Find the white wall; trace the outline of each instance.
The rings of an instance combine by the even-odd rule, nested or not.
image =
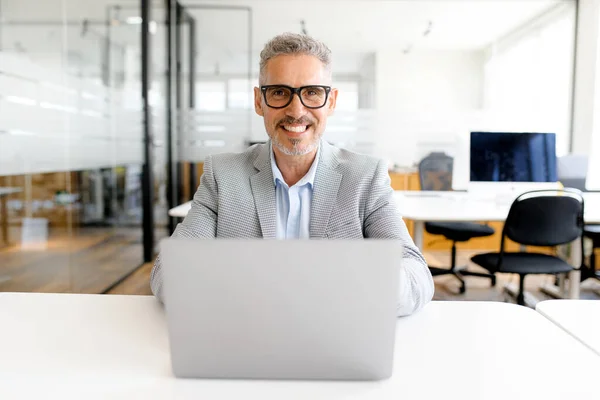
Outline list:
[[[359,108],[364,109],[372,109],[376,108],[376,53],[370,53],[363,57],[359,67],[358,73],[360,78],[359,83]]]
[[[591,139],[594,131],[598,130],[598,118],[595,118],[596,110],[600,108],[598,89],[600,85],[598,72],[599,43],[600,1],[596,0],[579,0],[576,64],[576,71],[574,101],[573,139],[572,148],[573,152],[579,154],[589,154]]]
[[[526,25],[497,40],[488,47],[485,68],[484,101],[486,113],[494,113],[503,123],[496,128],[508,131],[552,132],[556,134],[556,154],[561,156],[569,153],[572,119],[573,64],[574,50],[575,8],[573,3],[563,3],[540,15]]]
[[[405,54],[399,49],[376,52],[376,100],[378,115],[377,144],[378,154],[393,163],[401,165],[412,165],[428,152],[435,149],[435,143],[451,145],[457,141],[457,136],[464,133],[465,122],[481,111],[483,103],[483,52],[475,51],[413,51]]]
[[[577,34],[578,38],[575,69],[576,73],[575,82],[574,105],[573,137],[572,150],[575,154],[589,155],[589,166],[586,183],[589,189],[600,190],[600,57],[600,0],[580,0],[578,14],[578,29]]]

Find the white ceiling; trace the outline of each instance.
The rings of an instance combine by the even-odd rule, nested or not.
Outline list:
[[[570,2],[575,0],[409,0],[402,1],[366,0],[232,0],[226,1],[180,0],[197,21],[198,58],[197,64],[200,71],[211,72],[218,68],[222,73],[244,71],[248,63],[247,13],[243,11],[194,9],[194,5],[231,5],[252,8],[252,66],[256,68],[258,54],[264,43],[277,34],[285,31],[300,32],[303,20],[308,33],[324,41],[333,50],[337,71],[350,73],[357,70],[360,60],[365,54],[381,50],[429,49],[442,50],[476,50],[481,49],[559,3]],[[122,4],[121,19],[139,14],[139,0],[0,0],[5,21],[43,21],[68,19],[72,21],[87,19],[105,21],[107,5]],[[81,35],[81,28],[76,26],[66,31],[60,26],[41,26],[11,26],[12,34],[5,29],[3,38],[12,40],[5,48],[17,41],[27,50],[33,52],[51,48],[51,43],[57,43],[77,53],[94,52],[88,59],[96,61],[100,53],[105,27],[98,24],[90,27],[94,34]],[[110,38],[139,48],[139,26],[122,24],[113,28]],[[164,30],[160,26],[153,40],[154,59],[159,66],[164,54]],[[158,22],[164,19],[163,0],[153,0],[154,7],[153,16]],[[430,25],[430,33],[423,36]],[[34,35],[24,33],[35,31]]]
[[[337,59],[343,59],[344,63],[336,62],[336,69],[340,64],[357,66],[357,58],[374,51],[390,49],[479,50],[558,4],[569,0],[412,0],[408,1],[360,0],[343,1],[333,0],[230,0],[227,5],[251,7],[252,11],[252,53],[255,60],[262,46],[276,34],[287,31],[301,32],[301,21],[305,22],[307,32],[328,44]],[[193,9],[194,5],[216,4],[214,1],[194,0],[182,0],[182,4],[188,7],[198,24],[199,68],[219,63],[221,67],[234,64],[243,64],[248,50],[247,29],[248,25],[247,12],[240,10],[221,10]]]
[[[270,38],[279,33],[287,31],[300,32],[303,19],[308,33],[328,43],[331,48],[341,52],[359,51],[364,52],[405,46],[415,42],[420,48],[449,49],[479,49],[551,7],[566,0],[407,0],[403,1],[361,0],[229,0],[226,5],[247,6],[253,9],[253,47],[258,50]],[[191,12],[197,20],[202,31],[213,45],[218,44],[231,50],[245,44],[246,15],[241,11],[195,10]],[[182,0],[183,5],[190,6],[216,3],[200,0]],[[422,36],[430,21],[432,25],[431,33],[426,37]]]

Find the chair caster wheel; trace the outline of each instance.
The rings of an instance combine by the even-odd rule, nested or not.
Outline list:
[[[491,278],[491,285],[492,287],[496,286],[496,278],[495,276]]]
[[[464,284],[462,285],[461,285],[459,290],[460,294],[464,294],[466,292],[466,288]]]

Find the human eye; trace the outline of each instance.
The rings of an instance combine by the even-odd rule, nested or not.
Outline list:
[[[318,87],[307,87],[304,91],[304,95],[310,97],[322,97],[324,92],[324,91],[322,88]]]
[[[268,93],[270,97],[275,98],[281,98],[289,96],[289,89],[288,89],[284,87],[274,87],[270,88]]]

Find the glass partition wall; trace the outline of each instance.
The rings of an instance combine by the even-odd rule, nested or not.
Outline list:
[[[164,8],[162,2],[118,2],[70,0],[0,0],[2,15],[0,22],[0,256],[0,291],[104,293],[143,264],[154,251],[155,238],[167,235],[166,217],[164,151],[165,112],[161,94],[164,83],[164,52],[154,55],[159,62],[142,58],[142,26],[148,26],[148,42],[164,46],[164,17],[157,8]],[[144,182],[145,146],[144,103],[142,95],[142,70],[155,71],[148,79],[149,132],[157,131],[151,142],[154,162],[150,182],[154,234],[144,236]],[[142,25],[142,5],[156,9]]]

